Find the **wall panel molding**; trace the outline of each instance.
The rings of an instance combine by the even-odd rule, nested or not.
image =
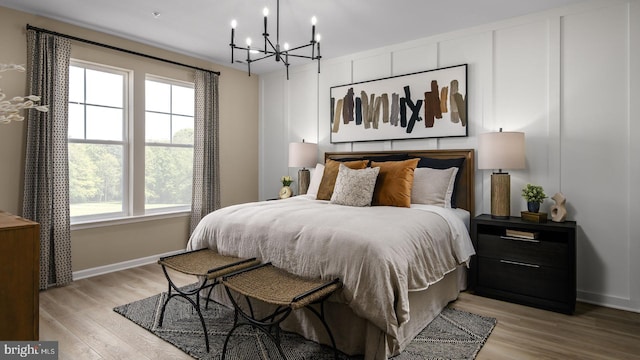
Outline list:
[[[640,54],[640,0],[595,0],[579,4],[383,47],[323,61],[322,73],[317,77],[317,117],[317,131],[321,154],[325,151],[477,148],[477,135],[503,127],[509,130],[521,128],[527,133],[528,169],[512,172],[512,214],[517,214],[526,207],[518,189],[523,182],[542,183],[549,196],[560,190],[568,197],[570,220],[578,220],[578,300],[640,312],[640,283],[636,280],[640,270],[640,191],[635,184],[640,183],[640,164],[635,156],[640,150],[640,122],[640,101]],[[329,88],[332,86],[462,63],[468,63],[470,128],[468,137],[359,143],[329,144]],[[477,170],[476,175],[476,211],[490,213],[490,172]],[[269,163],[275,167],[281,160],[267,147]],[[298,127],[293,111],[287,127]],[[542,209],[548,211],[553,201],[547,200]]]

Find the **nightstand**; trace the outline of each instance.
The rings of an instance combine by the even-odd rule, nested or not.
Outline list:
[[[485,296],[569,314],[574,313],[576,298],[576,221],[537,223],[526,222],[516,216],[506,219],[494,219],[489,215],[484,214],[471,219],[471,235],[477,256],[472,260],[471,269],[470,286],[477,295]],[[507,236],[507,229],[511,234],[516,232],[517,236]]]

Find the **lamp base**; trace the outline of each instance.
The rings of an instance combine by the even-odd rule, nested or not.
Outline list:
[[[298,195],[303,195],[307,193],[310,182],[310,172],[307,168],[303,168],[298,171]]]
[[[491,217],[497,219],[510,219],[510,174],[500,172],[491,174]]]

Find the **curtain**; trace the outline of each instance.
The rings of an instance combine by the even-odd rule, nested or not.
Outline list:
[[[24,178],[23,217],[40,223],[40,289],[44,290],[53,285],[65,285],[72,281],[69,205],[67,129],[68,125],[68,77],[71,45],[69,40],[51,35],[27,30],[28,93],[41,96],[41,103],[49,106],[49,112],[45,113],[29,110],[27,116],[27,133]]]
[[[190,234],[203,217],[213,211],[220,208],[219,144],[219,123],[218,86],[219,76],[211,72],[196,70],[195,77],[195,105],[193,179],[192,188],[192,201]]]

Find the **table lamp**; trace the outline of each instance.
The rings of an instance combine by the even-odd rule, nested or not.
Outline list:
[[[504,169],[521,169],[525,168],[525,141],[523,132],[503,132],[501,127],[499,132],[484,133],[479,135],[478,144],[478,168],[495,170],[491,176],[491,214],[492,218],[501,219],[508,219],[510,216],[510,176],[507,172],[503,172]]]
[[[318,146],[314,143],[306,143],[303,138],[303,142],[293,142],[289,144],[289,161],[288,166],[301,168],[298,172],[298,195],[303,195],[307,193],[308,188],[310,181],[310,171],[306,168],[315,166],[317,162],[317,156]]]

